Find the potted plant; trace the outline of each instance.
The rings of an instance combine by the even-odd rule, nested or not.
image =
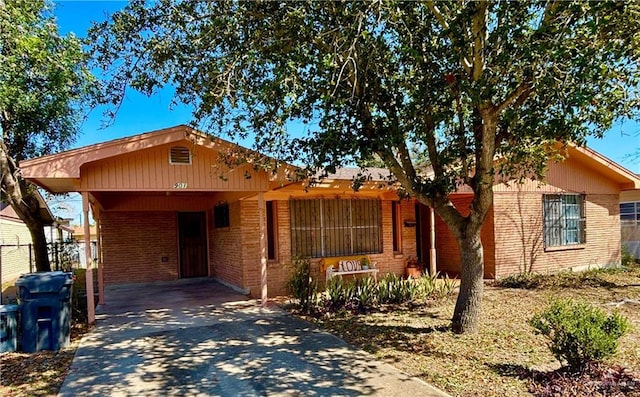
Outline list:
[[[413,258],[410,258],[406,261],[405,272],[406,277],[417,278],[421,277],[422,273],[422,266],[421,264],[416,257],[411,257]]]
[[[367,258],[366,256],[362,258],[361,261],[360,260],[362,270],[368,270],[370,265],[370,261],[368,257]]]

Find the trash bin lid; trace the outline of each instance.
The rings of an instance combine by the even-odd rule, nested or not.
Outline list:
[[[0,305],[0,313],[4,313],[17,312],[19,308],[19,306],[14,304],[11,304],[7,305]]]
[[[55,271],[51,272],[41,272],[26,274],[19,277],[16,281],[15,285],[19,288],[24,288],[31,293],[57,293],[65,286],[71,285],[73,281],[71,272]]]

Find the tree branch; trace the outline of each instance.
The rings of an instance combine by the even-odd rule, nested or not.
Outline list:
[[[442,13],[433,1],[427,1],[427,5],[429,9],[436,18],[444,30],[450,30],[450,26]],[[461,65],[467,74],[472,74],[472,65],[470,61],[462,54],[460,59]],[[456,42],[455,38],[452,32],[449,32],[449,37],[453,44]]]
[[[444,176],[444,170],[438,156],[437,145],[435,133],[435,124],[432,117],[431,113],[431,109],[428,109],[423,116],[423,121],[426,129],[425,140],[429,157],[435,176],[440,177]]]
[[[526,80],[518,86],[512,93],[508,95],[506,99],[495,107],[495,111],[499,114],[509,107],[513,104],[522,104],[528,97],[533,91],[533,84],[531,80]]]
[[[474,44],[473,45],[473,66],[472,77],[473,81],[478,81],[482,76],[485,65],[485,55],[486,37],[487,31],[486,31],[488,3],[487,1],[480,1],[476,3],[476,11],[472,17],[472,35]]]

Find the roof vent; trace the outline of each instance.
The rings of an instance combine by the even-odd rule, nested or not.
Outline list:
[[[189,148],[181,146],[175,146],[170,148],[170,164],[191,164],[191,153]]]

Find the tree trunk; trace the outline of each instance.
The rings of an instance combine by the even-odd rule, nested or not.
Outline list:
[[[480,229],[473,231],[464,231],[458,240],[461,258],[461,276],[460,291],[457,300],[452,321],[452,329],[454,333],[472,333],[477,331],[480,314],[482,296],[483,292],[483,279],[484,267],[483,248],[480,236]]]
[[[7,147],[0,139],[0,185],[6,194],[4,197],[27,227],[31,235],[35,254],[36,271],[50,271],[51,269],[48,255],[47,244],[44,232],[44,222],[41,215],[40,208],[40,203],[37,197],[37,192],[36,187],[22,178],[16,161],[10,156]]]
[[[39,214],[30,218],[29,223],[26,223],[32,238],[32,242],[34,251],[34,260],[35,258],[36,271],[40,272],[45,271],[51,271],[51,267],[48,252],[48,248],[44,230],[44,224]]]

